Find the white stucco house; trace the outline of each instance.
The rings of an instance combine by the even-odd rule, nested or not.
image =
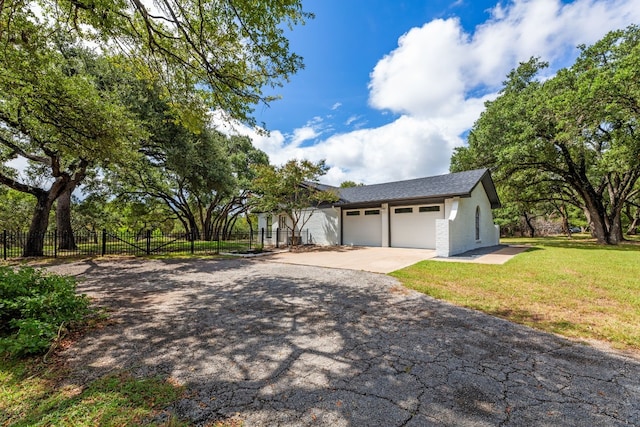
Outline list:
[[[499,244],[499,227],[493,223],[492,209],[500,207],[500,202],[489,169],[475,170],[409,180],[347,188],[338,188],[315,183],[318,189],[335,191],[339,198],[338,202],[319,206],[305,226],[308,242],[320,245],[348,245],[435,249],[438,256],[447,257],[475,249]],[[275,213],[259,213],[258,218],[258,228],[266,230],[265,244],[275,244],[278,234],[276,230],[290,227],[286,216]]]

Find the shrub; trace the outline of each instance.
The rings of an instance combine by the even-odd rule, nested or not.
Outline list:
[[[19,356],[43,353],[48,349],[60,334],[66,331],[68,326],[81,322],[89,313],[89,300],[85,295],[76,295],[76,283],[73,278],[50,274],[28,267],[22,267],[15,271],[12,267],[0,266],[0,354],[7,354],[11,356]]]

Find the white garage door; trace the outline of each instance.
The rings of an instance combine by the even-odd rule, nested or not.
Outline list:
[[[444,205],[429,205],[427,206],[403,206],[391,207],[391,247],[422,248],[435,249],[436,243],[436,219],[440,219],[444,218]]]
[[[365,209],[345,210],[343,213],[343,245],[368,246],[381,246],[381,210],[377,208],[375,209]]]

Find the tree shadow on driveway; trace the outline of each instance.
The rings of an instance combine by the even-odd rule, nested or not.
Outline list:
[[[604,352],[470,310],[459,308],[412,291],[399,292],[396,280],[380,274],[243,260],[127,260],[99,262],[91,261],[56,267],[55,271],[76,274],[82,281],[78,288],[112,310],[110,326],[90,333],[67,352],[73,370],[69,381],[82,385],[111,371],[124,369],[139,377],[161,376],[187,386],[187,394],[168,409],[197,426],[232,417],[244,420],[244,425],[420,426],[425,425],[640,425],[640,363],[621,354]]]

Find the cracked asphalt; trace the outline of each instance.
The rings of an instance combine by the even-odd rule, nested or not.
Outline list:
[[[160,376],[187,387],[184,397],[154,419],[162,422],[170,411],[194,425],[211,425],[218,420],[239,420],[246,426],[615,426],[640,425],[640,359],[632,355],[587,346],[446,303],[403,288],[394,278],[373,273],[274,263],[267,260],[91,260],[50,267],[57,272],[77,275],[82,281],[78,288],[112,310],[110,325],[92,332],[66,352],[72,371],[69,381],[82,385],[111,371],[127,370],[136,376]]]

